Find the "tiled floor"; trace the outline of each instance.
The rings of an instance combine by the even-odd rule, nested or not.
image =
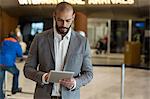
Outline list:
[[[120,99],[121,73],[121,69],[118,67],[94,67],[94,77],[91,83],[90,83],[86,86],[81,88],[81,99]],[[125,80],[125,95],[124,99],[150,99],[150,71],[147,70],[137,69],[126,68],[126,70],[125,75],[126,73]],[[17,63],[20,70],[20,86],[23,88],[23,92],[25,93],[17,93],[16,95],[12,95],[9,93],[11,92],[7,92],[8,95],[11,95],[11,96],[8,96],[8,99],[33,99],[33,94],[30,94],[34,92],[35,83],[34,82],[30,80],[25,78],[22,71],[24,63],[24,62],[20,63]],[[7,90],[10,90],[11,88],[12,77],[8,72],[7,86]],[[98,62],[98,59],[97,60]]]

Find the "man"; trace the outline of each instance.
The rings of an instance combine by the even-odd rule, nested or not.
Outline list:
[[[37,35],[35,37],[31,45],[30,52],[29,50],[29,55],[24,68],[24,73],[26,77],[36,82],[37,82],[35,91],[34,95],[34,99],[80,99],[80,87],[85,85],[89,82],[90,82],[93,77],[92,67],[91,60],[90,51],[90,47],[88,42],[87,39],[71,29],[71,25],[75,17],[75,14],[73,8],[70,3],[64,2],[60,2],[56,7],[54,14],[55,23],[54,28],[51,29]],[[63,79],[58,83],[49,83],[47,82],[48,74],[51,70],[62,71],[69,71],[74,72],[74,74],[73,78]]]
[[[22,51],[21,47],[18,42],[15,35],[9,35],[9,37],[4,39],[4,40],[1,45],[0,52],[0,99],[4,99],[3,87],[3,83],[5,78],[5,71],[7,71],[13,74],[13,79],[12,90],[12,94],[16,94],[16,92],[21,92],[21,88],[18,87],[18,86],[19,70],[17,68],[15,63],[17,55],[18,57],[22,57]]]

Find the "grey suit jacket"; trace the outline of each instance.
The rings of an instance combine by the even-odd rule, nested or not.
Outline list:
[[[37,82],[34,95],[34,99],[52,99],[50,98],[52,91],[53,83],[47,84],[47,85],[42,83],[42,76],[44,73],[48,73],[50,70],[54,70],[55,69],[55,65],[54,44],[54,36],[53,29],[50,29],[40,34],[36,35],[32,43],[30,48],[29,55],[25,64],[24,69],[24,73],[25,77]],[[65,63],[63,71],[70,71],[75,72],[74,77],[76,80],[76,82],[77,84],[75,89],[71,91],[65,87],[61,86],[61,93],[62,99],[80,99],[80,87],[85,85],[91,81],[93,77],[93,70],[91,60],[90,51],[90,47],[88,42],[86,38],[82,36],[78,33],[74,31],[71,32],[71,37]]]

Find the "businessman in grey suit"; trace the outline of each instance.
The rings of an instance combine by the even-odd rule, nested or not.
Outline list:
[[[91,81],[93,77],[93,70],[91,60],[90,51],[90,47],[87,38],[83,37],[79,33],[74,31],[71,27],[71,25],[75,17],[75,14],[72,5],[66,2],[60,2],[56,7],[54,14],[55,24],[53,28],[37,35],[35,37],[31,45],[28,57],[24,67],[24,73],[25,77],[37,82],[34,95],[34,99],[80,99],[80,87],[85,85]],[[72,78],[61,79],[58,83],[52,83],[47,81],[48,75],[48,74],[51,70],[62,71],[69,71],[74,72],[74,74]]]

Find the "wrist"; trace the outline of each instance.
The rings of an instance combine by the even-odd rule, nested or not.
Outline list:
[[[48,73],[44,73],[46,74],[43,74],[42,78],[42,82],[45,84],[49,84],[48,80],[47,82],[48,78]]]

